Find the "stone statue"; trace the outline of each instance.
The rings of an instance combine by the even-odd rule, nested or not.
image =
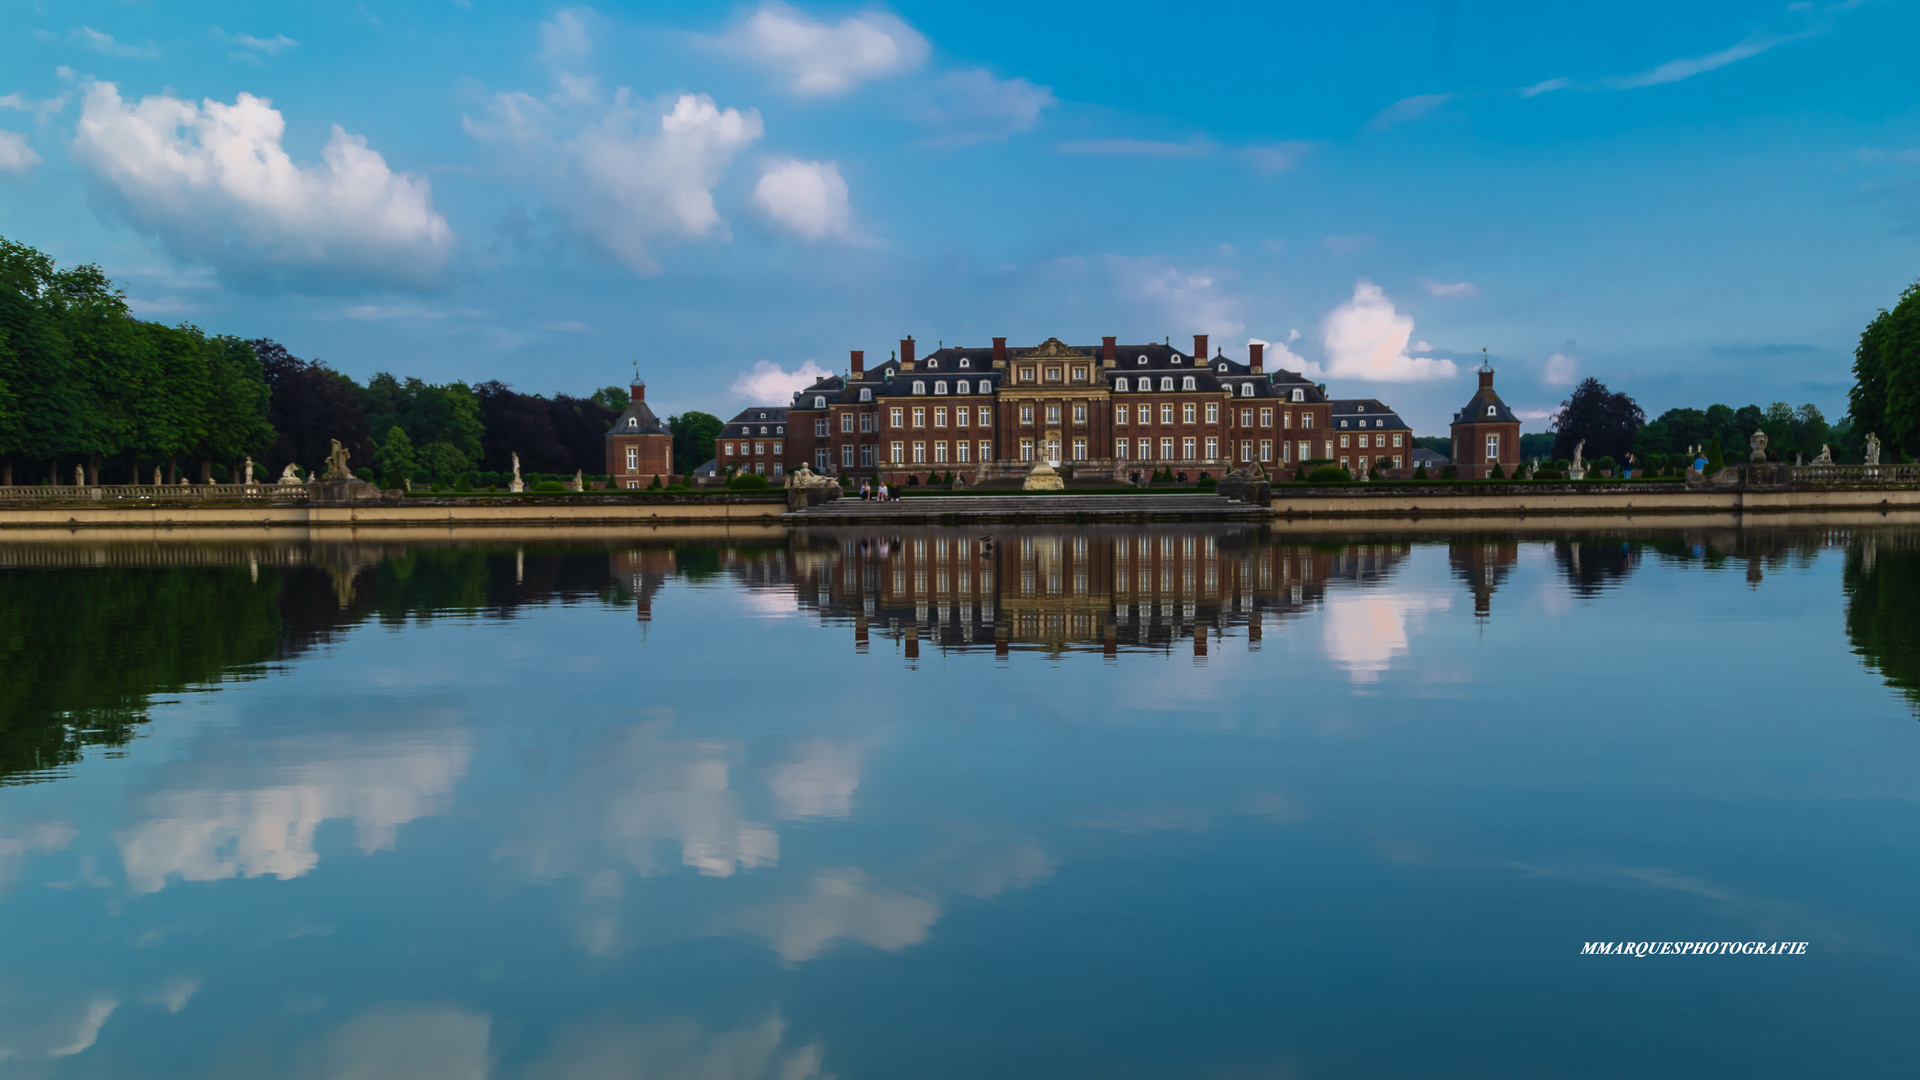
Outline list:
[[[297,473],[297,465],[290,463],[283,468],[282,474],[276,483],[283,485],[296,485],[301,483]]]
[[[1586,473],[1586,467],[1583,459],[1584,439],[1577,441],[1574,455],[1568,470],[1568,478],[1574,480],[1584,480]]]
[[[1866,437],[1867,448],[1865,461],[1866,465],[1876,466],[1880,464],[1880,441],[1876,433],[1869,433]]]
[[[509,484],[509,491],[515,493],[524,492],[525,486],[520,470],[520,462],[516,451],[511,455],[512,463],[512,478]]]
[[[1803,456],[1802,452],[1796,451],[1794,465],[1796,468],[1804,466]]]
[[[1750,437],[1750,461],[1757,462],[1763,462],[1767,460],[1767,447],[1770,440],[1763,430],[1756,430]]]
[[[834,486],[836,482],[830,475],[814,473],[809,466],[803,463],[792,472],[788,474],[788,487],[815,487]]]
[[[336,439],[330,439],[331,449],[327,459],[326,469],[320,478],[322,482],[347,481],[355,479],[347,464],[350,452]]]
[[[1821,452],[1810,463],[1811,465],[1820,466],[1830,465],[1834,464],[1829,446],[1823,442]]]
[[[1024,490],[1063,490],[1064,482],[1055,469],[1043,460],[1037,460],[1022,485]]]
[[[573,491],[580,492],[586,490],[584,485],[583,470],[577,469],[572,488]]]
[[[75,466],[75,486],[86,486],[84,466],[77,464]]]
[[[254,470],[255,466],[249,455],[245,460],[244,465],[244,484],[249,485],[254,484]]]
[[[163,485],[162,469],[156,465],[154,471],[153,485],[157,487]]]

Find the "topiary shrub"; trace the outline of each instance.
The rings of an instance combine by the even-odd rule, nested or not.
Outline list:
[[[660,490],[662,486],[660,475],[655,474],[652,479],[651,483],[647,486],[646,490]]]
[[[536,484],[531,488],[531,492],[544,494],[551,493],[564,493],[567,489],[561,482],[552,480],[545,480]]]
[[[1412,479],[1418,481],[1426,481],[1430,479],[1425,463],[1418,464],[1414,473]]]
[[[1488,475],[1489,479],[1497,480],[1506,479],[1506,475],[1498,463],[1496,462],[1492,467]]]
[[[1457,473],[1456,469],[1453,465],[1449,464],[1442,468],[1441,480],[1453,480],[1457,479]]]
[[[356,478],[369,483],[375,482],[376,477],[374,472],[371,468],[363,467],[353,471]]]
[[[664,490],[668,492],[684,492],[690,490],[685,484],[677,483],[668,485]]]
[[[1312,483],[1335,483],[1352,481],[1352,476],[1348,471],[1336,465],[1327,465],[1316,468],[1306,477],[1306,481]]]
[[[1305,482],[1307,478],[1305,466],[1298,467],[1293,478],[1295,482]]]
[[[1195,485],[1198,490],[1210,492],[1217,490],[1217,481],[1211,477],[1203,474]]]
[[[1543,464],[1535,470],[1532,479],[1537,480],[1561,480],[1565,478],[1565,474],[1549,465]]]
[[[469,493],[473,491],[473,485],[470,478],[471,474],[462,474],[456,479],[453,490],[457,493]]]
[[[730,479],[727,483],[727,488],[731,490],[764,490],[769,489],[771,485],[765,476],[748,472],[742,472]]]

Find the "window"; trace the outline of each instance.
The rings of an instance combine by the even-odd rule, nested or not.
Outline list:
[[[1300,415],[1300,427],[1304,429],[1313,427],[1313,413],[1304,411]]]
[[[1045,379],[1049,382],[1058,382],[1062,381],[1062,368],[1056,365],[1050,365],[1045,368]]]
[[[1394,469],[1399,469],[1403,468],[1402,460],[1403,460],[1401,455],[1395,455],[1392,460]]]
[[[1147,424],[1151,422],[1151,406],[1143,404],[1137,407],[1137,421],[1141,424]]]
[[[639,426],[639,421],[637,417],[628,417],[628,427],[631,429],[637,429]]]
[[[876,418],[871,414],[862,414],[859,419],[859,428],[862,433],[871,433],[874,429],[874,423]]]
[[[767,413],[763,411],[758,414],[759,419],[767,419],[768,415]],[[763,428],[763,434],[765,433]]]
[[[1228,371],[1228,365],[1225,363],[1221,363],[1218,367],[1219,372],[1224,372]]]
[[[1182,419],[1184,423],[1191,424],[1195,422],[1196,414],[1196,406],[1192,403],[1187,403],[1182,405]]]
[[[1397,448],[1401,447],[1403,444],[1403,435],[1396,433],[1393,437],[1393,446]]]
[[[780,477],[783,472],[783,465],[776,461],[772,466],[772,475],[776,478]]]
[[[1253,411],[1250,409],[1243,409],[1239,411],[1239,425],[1242,427],[1253,427]]]
[[[959,367],[965,369],[970,367],[970,359],[962,356],[959,361]],[[963,388],[962,392],[965,392]]]
[[[1254,396],[1254,383],[1244,383],[1240,385],[1240,395],[1244,397],[1249,397]]]
[[[1205,457],[1210,460],[1217,458],[1218,454],[1218,439],[1210,437],[1205,440]]]
[[[630,473],[638,470],[638,447],[628,447],[626,450],[626,470]]]
[[[971,385],[970,380],[958,380],[956,388],[956,393],[962,395],[969,394]]]
[[[764,462],[756,462],[753,466],[754,472],[757,474],[764,475],[766,470]]]
[[[1030,367],[1023,367],[1019,369],[1019,377],[1021,382],[1031,382],[1035,381],[1035,368]]]
[[[934,462],[938,464],[944,464],[948,462],[948,456],[949,444],[945,441],[939,441],[934,444]]]
[[[904,443],[899,441],[893,441],[890,446],[891,462],[896,465],[904,463]]]
[[[1296,388],[1292,391],[1291,400],[1297,403],[1304,402],[1304,390]]]
[[[1486,436],[1486,456],[1488,461],[1497,461],[1499,454],[1499,436],[1496,434],[1490,434]]]
[[[945,395],[948,390],[948,383],[944,380],[935,381],[934,388],[935,395]]]
[[[1160,381],[1160,389],[1164,392],[1169,392],[1173,391],[1174,385],[1174,381],[1172,377],[1168,376],[1163,376]]]
[[[754,455],[759,456],[764,455],[765,449],[764,451],[765,444],[760,442],[755,442],[753,451]]]
[[[1083,461],[1087,460],[1087,440],[1083,437],[1075,437],[1072,442],[1072,456],[1074,461]]]
[[[1115,457],[1120,460],[1127,460],[1129,456],[1129,440],[1122,438],[1116,440],[1115,446],[1116,451]]]
[[[937,369],[939,365],[938,359],[934,357],[929,357],[926,361],[926,365],[930,370]]]
[[[771,452],[773,456],[778,457],[782,456],[782,443],[776,441],[771,444]]]
[[[1172,363],[1177,364],[1181,363],[1182,358],[1178,353],[1173,353],[1170,358]]]
[[[871,400],[871,388],[862,388],[859,393],[859,400],[863,402],[867,402]]]
[[[890,426],[894,428],[899,428],[904,426],[903,417],[903,409],[896,407],[890,410]]]
[[[1292,461],[1292,444],[1284,441],[1281,444],[1281,456],[1283,461]]]
[[[639,486],[638,482],[634,480],[628,480],[625,487],[629,490],[638,490]]]
[[[1030,462],[1034,460],[1035,447],[1033,438],[1023,438],[1020,442],[1020,460],[1024,462]]]
[[[933,409],[934,426],[937,428],[943,428],[947,426],[948,414],[948,410],[943,407]]]
[[[1282,413],[1282,424],[1283,428],[1291,428],[1293,425],[1293,412],[1289,410]]]
[[[816,438],[823,438],[828,436],[828,421],[824,419],[819,419],[815,421],[815,434]]]
[[[860,465],[869,467],[874,464],[874,452],[875,448],[871,445],[864,445],[860,447]]]
[[[1347,449],[1350,445],[1351,436],[1344,434],[1342,434],[1339,439],[1339,444],[1342,449]]]
[[[992,461],[991,445],[991,441],[983,440],[978,443],[979,455],[979,461],[984,462]]]
[[[956,426],[963,427],[969,426],[971,415],[971,408],[964,406],[954,409],[954,414]]]
[[[1260,426],[1269,428],[1273,426],[1273,410],[1270,408],[1264,408],[1259,411],[1259,416]]]
[[[914,464],[922,464],[926,463],[926,443],[923,441],[915,441],[912,445],[912,460]]]
[[[1084,366],[1076,366],[1072,368],[1071,377],[1074,382],[1084,382],[1088,381],[1088,368]]]
[[[1174,440],[1171,438],[1162,438],[1160,441],[1160,457],[1164,460],[1170,460],[1173,456],[1173,450]]]
[[[1115,387],[1116,392],[1127,392],[1129,389],[1129,380],[1125,377],[1120,377],[1116,380]]]
[[[1272,462],[1272,440],[1260,440],[1260,450],[1259,457],[1262,462]]]
[[[851,469],[854,465],[854,447],[850,444],[841,446],[841,451],[842,467]]]
[[[854,414],[847,412],[840,415],[841,424],[841,433],[852,433],[854,426]]]
[[[1130,415],[1130,408],[1123,404],[1116,407],[1115,419],[1116,425],[1124,425],[1128,424]]]
[[[1033,406],[1023,404],[1020,408],[1020,424],[1030,426],[1033,422]]]
[[[1181,387],[1183,391],[1193,391],[1197,389],[1197,384],[1196,380],[1192,375],[1183,377]]]
[[[912,393],[917,395],[924,394],[926,385],[924,381],[916,380],[912,384]]]
[[[1076,403],[1073,407],[1072,415],[1074,424],[1079,425],[1083,425],[1087,423],[1087,406],[1083,403]]]
[[[1356,405],[1355,409],[1356,413],[1365,413],[1365,405]]]
[[[759,434],[764,435],[768,434],[769,430],[768,425],[761,425],[759,428]]]
[[[816,396],[814,400],[814,408],[819,409],[826,409],[826,398],[823,396]]]
[[[724,454],[727,456],[734,456],[734,444],[730,442],[724,444]]]
[[[982,427],[991,427],[991,411],[990,406],[979,406],[978,415],[978,425]]]
[[[1060,406],[1056,404],[1051,404],[1046,406],[1046,422],[1049,424],[1059,424],[1061,416]]]
[[[912,409],[912,426],[915,428],[922,428],[926,426],[926,409],[922,407],[917,407]]]
[[[961,440],[955,443],[956,459],[958,463],[965,464],[970,462],[970,452],[971,444],[965,440]]]
[[[1140,355],[1137,360],[1137,364],[1141,366],[1147,365],[1149,361],[1147,356],[1143,355]]]
[[[1192,437],[1187,437],[1182,440],[1182,460],[1193,460],[1195,456],[1196,439]]]
[[[1349,427],[1349,420],[1343,419],[1339,422],[1339,426],[1343,429]]]
[[[1487,415],[1490,417],[1497,417],[1497,407],[1490,404],[1487,408]]]

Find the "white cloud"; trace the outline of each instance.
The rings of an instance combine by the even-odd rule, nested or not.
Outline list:
[[[831,24],[812,20],[779,0],[764,0],[756,12],[720,39],[722,46],[756,64],[776,70],[793,93],[803,96],[829,96],[845,93],[864,81],[913,71],[925,63],[929,50],[927,40],[897,17],[878,11],[863,12]]]
[[[492,1071],[489,1050],[491,1017],[445,1005],[395,1005],[357,1015],[331,1031],[309,1052],[297,1056],[305,1065],[288,1074],[295,1080],[347,1080],[351,1078],[407,1078],[411,1080],[486,1080]]]
[[[1362,592],[1328,598],[1324,615],[1323,640],[1328,656],[1348,671],[1354,683],[1373,683],[1395,660],[1409,649],[1408,617],[1451,608],[1449,597],[1377,592]]]
[[[159,49],[151,43],[143,46],[136,46],[119,43],[109,34],[83,26],[71,32],[73,39],[96,51],[110,56],[147,58],[159,55]]]
[[[61,111],[66,103],[66,94],[61,94],[35,102],[17,91],[0,97],[0,107],[22,112],[33,112],[43,119],[47,116]]]
[[[835,161],[801,161],[789,158],[777,161],[762,176],[753,190],[752,200],[769,218],[809,240],[832,236],[846,239],[851,233],[850,211],[847,186]]]
[[[1571,80],[1565,77],[1556,77],[1522,88],[1517,91],[1522,98],[1529,98],[1542,94],[1565,89],[1572,85]]]
[[[1123,156],[1185,158],[1203,157],[1212,153],[1217,146],[1202,135],[1197,134],[1186,142],[1159,141],[1123,138],[1117,139],[1071,141],[1057,145],[1055,149],[1061,153],[1096,156]]]
[[[818,1042],[790,1049],[783,1046],[786,1024],[776,1013],[765,1021],[719,1032],[691,1019],[641,1025],[606,1018],[570,1026],[554,1041],[548,1058],[535,1062],[525,1075],[542,1080],[612,1080],[617,1077],[644,1077],[650,1080],[831,1080],[822,1070],[825,1050]]]
[[[1677,82],[1699,74],[1712,71],[1744,59],[1759,55],[1777,46],[1809,36],[1805,33],[1782,35],[1756,34],[1730,47],[1706,55],[1673,59],[1638,74],[1605,79],[1602,84],[1611,89],[1634,89]]]
[[[1318,377],[1319,366],[1296,353],[1290,348],[1291,343],[1301,337],[1300,331],[1293,329],[1285,342],[1272,342],[1257,338],[1249,338],[1249,345],[1257,343],[1265,347],[1263,362],[1268,369],[1283,368]]]
[[[299,46],[299,42],[282,34],[276,34],[270,38],[263,38],[244,33],[230,34],[216,26],[210,28],[214,37],[250,50],[269,55],[277,55],[281,52]]]
[[[13,987],[0,987],[0,1061],[53,1059],[73,1056],[92,1047],[102,1026],[118,1007],[118,998],[108,993],[95,993],[76,1000],[60,1000],[40,986],[32,994],[23,994]]]
[[[427,180],[393,172],[366,140],[335,125],[318,166],[298,166],[281,145],[285,120],[269,101],[242,92],[232,106],[208,99],[200,105],[167,95],[147,96],[134,105],[123,102],[114,83],[87,83],[72,152],[95,175],[96,189],[137,228],[156,237],[177,256],[211,264],[233,283],[332,287],[347,282],[421,288],[442,279],[456,240],[444,217],[434,209]]]
[[[1409,96],[1396,102],[1382,110],[1368,122],[1367,127],[1377,131],[1402,123],[1422,119],[1456,97],[1452,92]]]
[[[953,147],[998,141],[1033,130],[1041,121],[1044,110],[1059,104],[1050,87],[1034,84],[1022,78],[998,79],[986,70],[952,71],[930,82],[926,99],[915,111],[918,120],[940,133],[927,141],[930,146]]]
[[[852,797],[861,779],[862,748],[858,743],[827,739],[814,739],[803,745],[798,757],[775,768],[766,781],[781,817],[791,819],[818,818],[845,818],[851,815]]]
[[[1263,146],[1244,148],[1238,152],[1261,174],[1269,176],[1294,169],[1314,148],[1312,143],[1297,141],[1286,141]]]
[[[1570,385],[1574,382],[1577,368],[1577,358],[1566,351],[1556,350],[1547,358],[1543,375],[1543,381],[1551,385]]]
[[[0,129],[0,172],[27,173],[44,159],[29,144],[24,135],[5,129]]]
[[[484,119],[462,118],[469,134],[498,153],[507,171],[537,186],[582,242],[640,273],[656,273],[660,267],[651,250],[660,240],[725,237],[725,226],[713,202],[712,191],[736,154],[763,134],[763,123],[756,110],[721,109],[706,95],[682,94],[669,106],[639,101],[623,86],[606,108],[584,118],[578,109],[557,109],[522,92],[497,94]]]
[[[941,909],[932,901],[873,884],[864,872],[853,868],[817,870],[807,893],[725,915],[718,922],[717,930],[742,930],[767,939],[784,960],[795,963],[815,959],[836,940],[848,939],[892,952],[925,940]]]
[[[1245,331],[1245,323],[1234,316],[1236,301],[1221,290],[1213,273],[1205,269],[1184,269],[1158,258],[1129,258],[1109,257],[1108,266],[1120,298],[1134,304],[1145,304],[1157,309],[1160,315],[1185,332],[1209,333],[1225,340]]]
[[[791,374],[774,362],[762,360],[756,362],[751,370],[737,376],[731,385],[730,392],[734,397],[757,404],[785,405],[793,395],[832,373],[811,360],[805,361]]]
[[[1445,283],[1429,278],[1421,278],[1421,285],[1431,295],[1436,297],[1453,298],[1474,296],[1479,291],[1477,286],[1469,282]]]
[[[177,1014],[187,1005],[201,984],[201,979],[184,975],[178,975],[167,980],[143,997],[146,1003],[165,1009],[169,1014]]]
[[[1328,359],[1323,372],[1328,377],[1375,381],[1412,381],[1454,377],[1458,369],[1451,360],[1409,356],[1407,350],[1414,324],[1412,317],[1400,314],[1378,286],[1364,278],[1358,279],[1352,299],[1334,309],[1326,318],[1323,330],[1323,346]]]

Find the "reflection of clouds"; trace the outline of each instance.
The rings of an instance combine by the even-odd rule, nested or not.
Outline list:
[[[319,861],[312,842],[319,824],[328,819],[349,818],[355,822],[357,844],[364,853],[393,848],[400,825],[437,812],[466,767],[471,750],[464,732],[446,728],[424,738],[420,732],[392,733],[361,729],[314,737],[300,736],[252,741],[225,755],[236,743],[212,743],[213,756],[169,769],[162,789],[147,798],[139,821],[117,837],[129,885],[138,892],[157,892],[173,874],[189,882],[272,875],[284,880],[307,874]]]
[[[1448,596],[1366,591],[1328,597],[1323,618],[1324,643],[1330,658],[1347,669],[1354,683],[1374,682],[1389,666],[1394,658],[1408,652],[1408,616],[1447,610],[1452,603]]]
[[[662,841],[678,846],[680,865],[696,868],[702,875],[726,877],[744,869],[776,864],[779,857],[778,836],[765,825],[745,819],[738,795],[729,788],[730,771],[741,755],[738,742],[730,739],[669,739],[664,737],[667,720],[657,720],[616,730],[583,753],[583,764],[567,781],[560,802],[534,817],[536,834],[508,845],[503,851],[522,859],[536,877],[583,876],[603,892],[619,890],[618,875],[606,877],[606,860],[615,859],[646,875],[661,872],[654,850]]]
[[[109,993],[96,993],[75,999],[61,1000],[37,986],[33,992],[24,992],[18,984],[0,987],[0,1061],[60,1058],[77,1054],[93,1046],[101,1028],[118,1006],[118,999]]]
[[[933,881],[941,887],[985,900],[1011,889],[1030,887],[1050,876],[1057,864],[1037,843],[1014,834],[1010,828],[967,826],[959,829],[954,836],[934,849],[925,859]]]
[[[782,818],[848,817],[851,812],[852,795],[860,780],[862,749],[858,743],[818,738],[803,744],[796,759],[772,769],[767,782]]]
[[[763,618],[784,618],[799,615],[799,602],[790,589],[772,589],[748,587],[734,591],[732,595],[750,614]]]
[[[556,1038],[554,1053],[528,1067],[527,1080],[775,1080],[811,1080],[827,1076],[820,1070],[825,1051],[817,1042],[793,1050],[783,1047],[787,1023],[776,1014],[761,1023],[716,1033],[696,1021],[684,1020],[644,1025],[605,1020],[574,1025]]]
[[[178,975],[169,979],[144,996],[143,1000],[148,1004],[163,1008],[170,1014],[177,1014],[186,1006],[201,984],[201,979],[184,975]]]
[[[490,1017],[447,1006],[389,1006],[353,1017],[323,1037],[314,1053],[303,1056],[310,1066],[294,1075],[315,1080],[485,1080],[489,1073]]]
[[[891,951],[924,941],[941,908],[931,901],[871,883],[865,873],[853,867],[816,871],[806,893],[745,908],[722,917],[716,929],[744,931],[764,938],[790,963],[816,958],[831,942],[843,938]]]
[[[27,855],[64,850],[70,847],[79,833],[70,823],[57,822],[40,822],[11,827],[0,823],[0,889],[18,874]]]

